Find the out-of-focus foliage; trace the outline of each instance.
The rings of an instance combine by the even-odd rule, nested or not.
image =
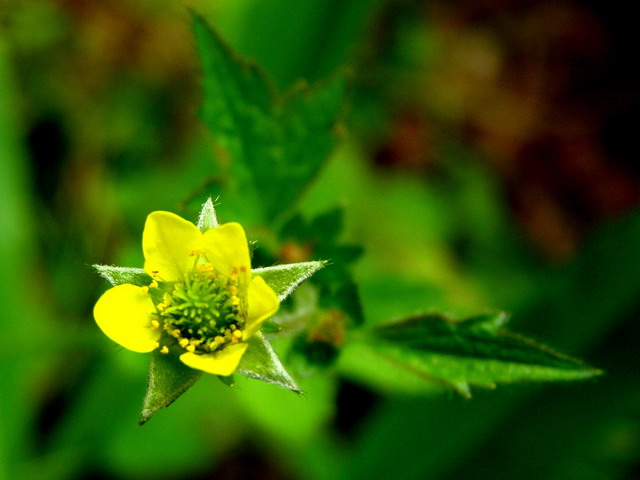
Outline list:
[[[141,429],[136,426],[146,385],[147,359],[104,342],[91,318],[91,307],[106,285],[87,265],[143,265],[138,243],[144,218],[151,210],[170,209],[194,220],[205,197],[220,195],[230,169],[218,142],[200,125],[200,70],[185,6],[176,1],[89,2],[13,1],[0,6],[0,305],[0,478],[215,478],[395,479],[635,478],[640,460],[640,391],[637,368],[640,223],[638,177],[629,146],[637,98],[628,55],[630,17],[608,5],[590,6],[566,2],[385,2],[369,0],[286,2],[279,0],[196,1],[191,5],[217,27],[231,47],[262,64],[281,93],[302,78],[312,83],[352,67],[350,112],[343,122],[350,132],[300,200],[300,214],[271,231],[253,199],[221,198],[216,211],[222,221],[241,221],[255,240],[254,265],[328,259],[335,262],[285,302],[275,327],[294,335],[273,335],[273,346],[295,366],[292,372],[304,396],[237,375],[235,388],[206,377]],[[464,399],[380,365],[370,353],[347,351],[332,357],[362,321],[368,327],[437,310],[457,319],[495,308],[511,312],[511,327],[600,367],[607,375],[586,383],[544,386],[508,385]],[[346,264],[346,284],[326,294],[341,267]],[[293,195],[263,207],[273,215],[275,204],[295,199]],[[362,310],[345,311],[356,295]]]

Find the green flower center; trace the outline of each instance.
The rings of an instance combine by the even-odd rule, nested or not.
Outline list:
[[[165,293],[163,302],[157,306],[166,332],[177,339],[179,344],[188,351],[206,353],[213,352],[228,343],[237,342],[242,338],[242,330],[245,324],[244,311],[238,291],[237,276],[228,277],[207,271],[196,271],[190,273],[184,282],[176,283],[170,291]]]

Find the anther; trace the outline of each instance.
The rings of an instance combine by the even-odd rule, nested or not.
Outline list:
[[[151,329],[155,329],[159,328],[160,324],[159,321],[154,319],[154,320],[151,321]]]
[[[150,283],[149,288],[158,288],[159,285],[157,281],[155,279]]]
[[[183,338],[179,340],[179,343],[181,347],[186,348],[189,344],[189,340],[185,338]]]
[[[193,353],[195,350],[195,346],[193,345],[187,345],[185,348],[187,351]]]
[[[148,286],[145,286],[141,287],[141,289],[144,294],[148,293],[149,289],[149,287]]]
[[[161,348],[160,352],[161,354],[165,354],[165,355],[169,353],[169,350],[167,346],[165,345]]]
[[[242,337],[242,331],[240,330],[235,330],[233,333],[234,337],[238,338],[238,339]]]

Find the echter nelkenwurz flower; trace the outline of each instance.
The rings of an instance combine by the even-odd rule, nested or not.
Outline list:
[[[178,354],[181,361],[188,366],[209,373],[226,376],[234,372],[248,346],[247,340],[259,330],[264,321],[275,314],[279,307],[278,295],[260,276],[252,275],[249,247],[244,230],[238,223],[229,223],[214,227],[203,232],[195,225],[170,212],[156,211],[147,216],[142,239],[145,272],[153,279],[149,285],[141,287],[131,284],[120,284],[105,292],[94,306],[94,317],[98,325],[108,337],[126,349],[136,352],[150,352],[157,349],[164,354]]]

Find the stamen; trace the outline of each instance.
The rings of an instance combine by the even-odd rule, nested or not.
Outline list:
[[[155,279],[150,283],[149,288],[158,288],[159,285],[157,281]]]
[[[169,350],[167,346],[165,345],[161,348],[160,352],[161,354],[165,354],[165,355],[169,353]]]
[[[147,286],[142,286],[144,287],[140,287],[143,293],[146,294],[148,293],[149,289],[149,287]]]
[[[189,344],[189,340],[185,338],[183,338],[179,340],[179,343],[181,347],[186,348]]]
[[[151,329],[155,329],[159,328],[160,324],[159,321],[154,319],[154,320],[151,321]]]

